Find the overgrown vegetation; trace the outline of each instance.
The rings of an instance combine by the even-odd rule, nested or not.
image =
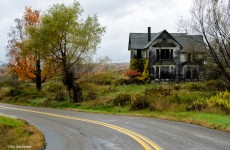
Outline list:
[[[229,117],[230,107],[229,97],[230,93],[224,90],[218,82],[213,80],[200,82],[172,83],[132,84],[132,79],[126,77],[125,75],[126,71],[115,71],[113,72],[108,72],[92,74],[82,77],[79,83],[82,88],[83,102],[77,103],[73,103],[70,98],[68,91],[65,90],[66,87],[62,84],[58,77],[54,78],[50,81],[44,84],[44,88],[39,92],[29,83],[21,81],[15,82],[10,82],[8,81],[0,84],[0,102],[4,102],[36,106],[59,108],[71,108],[83,110],[100,112],[142,114],[146,116],[151,116],[182,121],[186,121],[186,118],[182,119],[181,117],[184,112],[187,118],[190,118],[190,123],[202,124],[208,127],[221,129],[229,132],[230,122],[226,124],[216,122],[213,124],[211,120],[204,123],[200,123],[204,121],[200,117],[195,118],[201,114],[208,114],[214,117],[217,115],[224,118]],[[189,116],[191,113],[191,119]]]
[[[0,116],[0,148],[1,150],[14,149],[24,149],[41,150],[45,149],[45,142],[44,137],[41,132],[36,129],[36,128],[21,120],[11,118],[3,116]]]
[[[130,69],[132,70],[129,70],[126,72],[126,76],[130,78],[131,80],[132,78],[131,83],[137,83],[141,84],[144,83],[148,83],[150,82],[149,73],[149,67],[148,69],[149,64],[149,60],[147,59],[140,59],[132,58],[130,62]]]

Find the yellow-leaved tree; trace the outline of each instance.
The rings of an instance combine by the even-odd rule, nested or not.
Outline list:
[[[53,63],[52,62],[52,57],[48,56],[46,56],[41,48],[42,47],[36,47],[36,40],[31,40],[34,32],[39,28],[41,24],[41,20],[39,11],[35,10],[34,9],[33,11],[31,7],[26,7],[25,10],[24,15],[22,19],[17,18],[16,20],[15,18],[16,26],[17,27],[12,28],[10,33],[9,34],[10,39],[8,42],[8,47],[7,45],[8,52],[7,56],[9,57],[9,66],[10,70],[16,73],[18,77],[24,80],[28,80],[34,82],[36,85],[37,90],[41,90],[42,85],[46,80],[47,79],[52,77],[54,73],[55,67]]]

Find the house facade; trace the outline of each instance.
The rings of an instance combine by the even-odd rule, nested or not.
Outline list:
[[[151,80],[160,81],[169,81],[173,80],[192,81],[201,80],[203,75],[203,69],[205,49],[205,46],[202,35],[188,35],[185,33],[170,33],[165,30],[158,33],[151,33],[151,29],[152,28],[148,27],[148,32],[144,33],[130,33],[129,36],[128,50],[130,51],[131,55],[131,59],[149,59],[149,72]]]

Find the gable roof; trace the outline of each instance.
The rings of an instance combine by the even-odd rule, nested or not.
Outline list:
[[[195,43],[200,46],[204,47],[204,43],[202,35],[188,35],[185,33],[169,33],[165,30],[162,31],[158,33],[151,33],[151,40],[152,41],[148,42],[148,33],[130,33],[129,36],[129,44],[128,49],[130,50],[145,49],[149,47],[161,34],[166,33],[176,42],[183,48],[182,51],[186,51],[186,49],[192,44],[190,43]]]
[[[148,48],[153,42],[157,40],[158,37],[164,33],[168,34],[172,39],[182,47],[182,45],[170,34],[165,30],[162,31],[156,34],[153,38],[154,39],[150,38],[153,39],[148,43],[145,45],[144,49]]]

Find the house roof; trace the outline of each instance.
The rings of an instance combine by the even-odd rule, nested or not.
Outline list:
[[[182,48],[181,52],[185,51],[183,52],[190,51],[188,50],[192,48],[188,48],[192,46],[190,45],[195,45],[198,47],[203,47],[204,49],[204,43],[202,35],[188,35],[185,33],[169,33],[165,30],[162,31],[158,33],[151,33],[151,40],[152,41],[148,42],[148,33],[130,33],[129,38],[129,48],[127,49],[132,50],[145,49],[149,47],[161,34],[165,32],[169,34],[174,40],[174,41],[178,43]]]
[[[162,31],[158,33],[152,38],[151,37],[151,41],[146,44],[144,48],[145,49],[149,47],[154,41],[158,39],[161,34],[165,33],[169,35],[173,40],[174,38],[175,43],[176,41],[182,48],[182,45],[169,33],[165,30]]]

